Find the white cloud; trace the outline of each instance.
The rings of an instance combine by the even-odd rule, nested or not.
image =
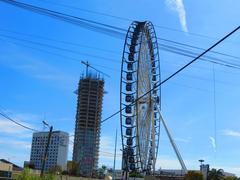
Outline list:
[[[2,117],[0,120],[0,132],[11,134],[21,134],[26,132],[26,129],[13,123],[13,122],[6,120],[5,121]],[[24,123],[24,125],[29,126],[31,125]]]
[[[184,32],[188,32],[188,30],[186,18],[186,13],[184,5],[183,0],[165,0],[166,3],[168,7],[172,10],[177,11],[181,25]]]
[[[71,156],[73,152],[74,139],[74,135],[73,137],[71,132],[70,134],[69,141],[69,152]]]
[[[115,137],[113,136],[102,136],[100,140],[99,160],[99,166],[103,165],[103,164],[107,166],[108,167],[113,167],[114,155],[114,145]],[[121,146],[120,141],[119,139],[117,146],[116,157],[116,168],[118,168],[118,170],[121,166],[122,157],[122,153],[120,150]],[[72,154],[73,150],[73,144],[74,138],[72,135],[70,138],[69,148],[69,152],[68,157],[71,159]],[[72,134],[74,133],[69,133]]]
[[[17,149],[21,148],[26,149],[31,149],[31,141],[24,141],[16,140],[10,139],[12,140],[7,139],[9,140],[5,139],[0,139],[0,144],[7,146],[10,146]]]
[[[181,167],[179,161],[176,159],[172,159],[168,157],[164,158],[161,158],[161,157],[157,159],[156,164],[156,169],[161,169],[159,168],[164,169],[181,169]]]
[[[173,158],[175,157],[167,155],[161,154],[163,155],[158,156],[156,163],[156,170],[161,169],[180,169],[178,170],[182,169],[180,163],[177,158],[178,157]],[[188,170],[189,169],[194,170],[199,169],[199,165],[197,160],[195,159],[184,159],[184,162]]]
[[[240,176],[240,166],[230,166],[218,165],[212,168],[220,169],[223,169],[224,171],[225,172],[232,173],[238,176]]]
[[[215,138],[214,138],[210,136],[209,138],[211,142],[212,146],[214,150],[215,153],[216,151],[216,143]]]
[[[11,51],[16,51],[13,53],[6,50],[1,54],[0,64],[1,63],[4,65],[20,72],[33,78],[34,78],[45,81],[45,80],[50,81],[52,81],[58,83],[62,86],[67,87],[73,87],[73,82],[77,79],[73,76],[68,73],[63,72],[63,70],[60,70],[55,67],[43,59],[39,59],[39,57],[35,57],[35,55],[30,53],[23,50],[17,45],[12,45],[12,43],[7,43],[5,47],[10,46]],[[21,61],[18,60],[21,59]]]
[[[224,133],[224,135],[229,136],[236,137],[240,137],[240,132],[239,131],[229,130],[225,130]]]
[[[29,160],[29,155],[25,150],[25,153],[22,152],[24,151],[17,151],[13,153],[14,152],[5,152],[1,151],[0,153],[0,157],[16,164],[20,166],[23,166],[23,162],[27,160]]]
[[[173,139],[177,142],[185,143],[189,143],[191,139],[192,138],[179,138],[177,137]]]
[[[100,150],[103,151],[114,152],[115,144],[115,136],[102,136],[100,140]],[[121,147],[121,141],[120,136],[117,141],[117,149],[118,151]]]
[[[99,165],[102,164],[109,166],[107,167],[112,167],[113,165],[114,155],[114,151],[115,137],[113,136],[103,136],[101,137],[100,146],[100,150],[99,154],[100,156]],[[121,167],[122,153],[120,150],[121,146],[120,142],[122,141],[118,140],[117,146],[116,157],[116,168],[120,168]]]
[[[27,138],[32,137],[32,134],[33,132],[18,125],[5,118],[0,116],[0,131],[1,133],[5,133],[5,135],[13,135],[18,137],[19,138]],[[27,113],[20,113],[12,111],[12,110],[0,108],[2,109],[0,110],[9,116],[14,120],[25,126],[29,127],[33,129],[36,129],[33,124],[37,124],[33,122],[38,122],[40,117],[38,115]],[[23,120],[25,121],[22,121]],[[19,136],[20,135],[22,136]]]

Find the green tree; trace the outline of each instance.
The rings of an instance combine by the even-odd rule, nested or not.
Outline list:
[[[193,171],[188,171],[188,173],[184,176],[184,180],[203,180],[203,174],[199,172]]]
[[[50,168],[49,173],[52,174],[61,174],[62,170],[61,166],[53,166],[55,167]]]
[[[48,174],[44,175],[41,179],[40,176],[32,174],[31,173],[29,169],[27,168],[26,168],[21,172],[22,173],[17,176],[17,180],[54,180],[54,176],[50,174]]]
[[[55,180],[55,178],[53,174],[46,174],[41,178],[38,180]]]
[[[224,176],[223,171],[222,169],[218,169],[218,170],[213,168],[208,174],[208,180],[224,180]]]
[[[129,174],[129,178],[130,177],[143,178],[143,175],[138,172],[130,172]]]
[[[106,165],[102,165],[102,168],[104,172],[107,170],[107,166]]]
[[[225,179],[223,180],[238,180],[238,178],[234,176],[227,176],[223,178]]]
[[[74,175],[74,176],[78,175],[79,168],[79,164],[77,162],[73,161],[69,162],[68,161],[67,170],[69,175]]]
[[[104,178],[105,174],[106,174],[107,166],[103,165],[102,166],[102,167],[98,169],[98,174],[99,178]]]
[[[40,178],[36,176],[35,176],[31,174],[30,175],[30,170],[27,168],[26,168],[21,172],[22,173],[18,175],[17,180],[37,180]]]

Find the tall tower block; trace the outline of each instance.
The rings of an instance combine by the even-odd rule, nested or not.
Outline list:
[[[100,138],[101,122],[102,107],[104,88],[104,80],[99,77],[90,74],[86,74],[86,76],[80,78],[79,85],[77,93],[78,94],[77,109],[75,127],[74,143],[73,152],[73,161],[79,165],[78,170],[78,174],[85,176],[90,177],[94,175],[98,167],[99,149]]]

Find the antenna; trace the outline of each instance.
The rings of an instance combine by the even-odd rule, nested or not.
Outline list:
[[[80,62],[86,66],[86,77],[88,74],[88,69],[91,68],[98,72],[104,76],[106,76],[110,78],[111,77],[107,74],[95,68],[88,63],[88,61],[84,62],[86,61],[82,61]]]

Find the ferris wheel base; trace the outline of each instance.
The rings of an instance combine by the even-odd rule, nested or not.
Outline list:
[[[156,177],[155,176],[147,175],[141,178],[139,177],[127,177],[127,179],[125,179],[126,177],[122,179],[125,180],[156,180]]]
[[[144,180],[156,180],[156,177],[154,176],[146,175],[144,178]]]

